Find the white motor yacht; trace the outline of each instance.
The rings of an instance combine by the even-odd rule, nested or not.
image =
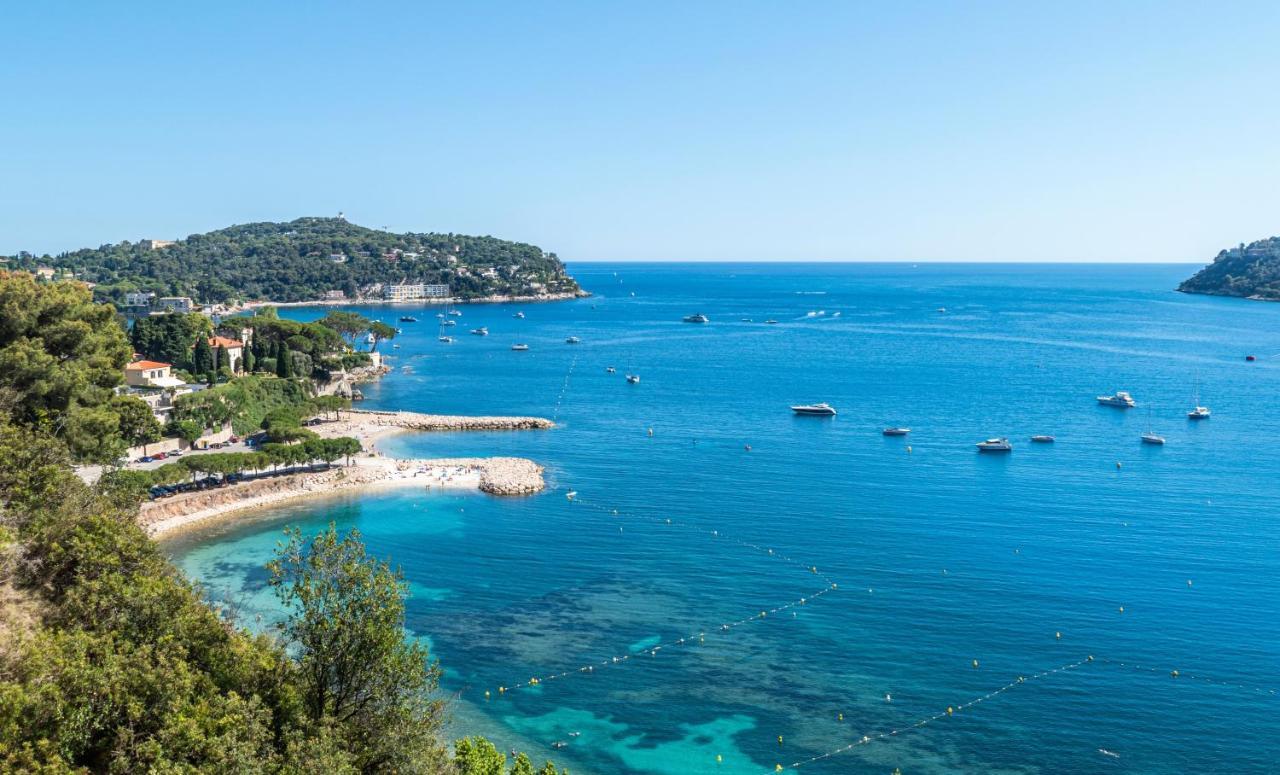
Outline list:
[[[976,444],[977,449],[981,452],[1008,452],[1012,451],[1012,447],[1007,438],[991,438]]]
[[[1098,404],[1123,408],[1131,408],[1136,407],[1136,403],[1127,391],[1116,391],[1115,395],[1103,396],[1097,396]]]
[[[826,402],[809,405],[797,405],[789,407],[795,414],[813,416],[836,416],[837,410]]]

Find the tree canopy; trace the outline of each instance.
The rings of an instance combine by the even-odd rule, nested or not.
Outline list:
[[[25,253],[11,258],[11,265],[33,271],[38,264],[51,264],[74,271],[79,278],[96,283],[99,297],[119,304],[129,291],[152,291],[161,296],[188,296],[205,303],[247,300],[301,301],[321,298],[325,292],[339,290],[351,297],[389,283],[419,282],[447,284],[457,296],[468,298],[499,294],[533,293],[537,282],[547,291],[576,291],[578,287],[554,253],[547,253],[535,246],[486,236],[428,233],[394,233],[358,226],[340,218],[306,218],[283,223],[266,222],[238,225],[178,240],[175,244],[157,250],[141,243],[124,242],[39,258]]]
[[[131,357],[131,347],[110,306],[94,304],[87,288],[74,282],[37,283],[31,276],[20,273],[0,274],[0,409],[15,421],[31,427],[40,427],[64,438],[78,457],[101,461],[111,460],[124,449],[119,435],[120,419],[112,405],[113,389],[123,381],[123,369]]]

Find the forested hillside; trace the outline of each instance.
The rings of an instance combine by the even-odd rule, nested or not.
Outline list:
[[[1211,264],[1181,284],[1178,289],[1183,292],[1258,298],[1272,300],[1280,300],[1280,237],[1273,237],[1221,251]]]
[[[10,267],[33,270],[40,266],[71,270],[79,280],[95,283],[95,297],[120,304],[128,291],[151,291],[160,296],[189,296],[202,303],[222,303],[240,300],[304,301],[319,299],[328,291],[342,290],[348,298],[377,293],[382,284],[426,282],[450,285],[453,294],[466,299],[495,295],[535,295],[578,291],[577,285],[556,256],[536,246],[489,237],[427,233],[394,233],[358,226],[340,218],[301,218],[285,223],[264,222],[239,225],[188,237],[158,248],[149,240],[105,245],[42,258],[26,253],[9,258]]]

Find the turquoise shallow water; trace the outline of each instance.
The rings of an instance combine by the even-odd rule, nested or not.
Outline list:
[[[758,773],[896,729],[909,730],[803,766],[800,772],[1262,772],[1280,760],[1280,444],[1276,443],[1280,355],[1280,306],[1171,293],[1189,266],[581,265],[570,268],[596,298],[542,306],[464,306],[454,346],[439,345],[431,309],[388,351],[398,372],[366,390],[370,406],[440,412],[556,415],[561,427],[539,433],[400,436],[382,448],[406,456],[516,454],[547,465],[551,493],[527,499],[413,492],[337,497],[169,543],[176,561],[251,624],[274,615],[263,569],[283,525],[360,527],[373,552],[402,566],[413,587],[408,626],[442,660],[458,726],[558,760],[580,773]],[[912,724],[1024,677],[1089,656],[1095,661],[1030,681],[917,729]],[[825,582],[781,555],[818,568],[840,588],[811,602],[723,632],[718,627],[815,593]],[[486,699],[482,692],[625,655],[625,662]],[[827,400],[841,410],[835,419],[795,418],[788,404]],[[1141,408],[1125,411],[1095,406],[1094,395],[1130,389]],[[1005,434],[1016,444],[1009,456],[978,455],[973,442]],[[1197,386],[1214,417],[1198,424],[1184,419]],[[703,630],[705,643],[649,649]],[[1168,438],[1162,449],[1138,443],[1149,427]],[[906,440],[879,435],[891,423],[914,428]],[[710,326],[679,322],[694,311],[711,316]],[[1027,443],[1036,432],[1057,435],[1053,446]],[[363,311],[393,321],[401,312],[374,307]],[[493,332],[485,339],[463,333],[480,324]]]

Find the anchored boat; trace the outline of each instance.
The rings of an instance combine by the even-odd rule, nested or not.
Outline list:
[[[813,416],[836,416],[837,410],[826,402],[809,405],[797,405],[789,407],[795,414]]]
[[[1008,452],[1012,451],[1012,447],[1007,438],[992,438],[975,444],[979,452]]]
[[[1117,391],[1114,395],[1097,397],[1098,404],[1122,408],[1131,408],[1136,407],[1136,403],[1127,391]]]

